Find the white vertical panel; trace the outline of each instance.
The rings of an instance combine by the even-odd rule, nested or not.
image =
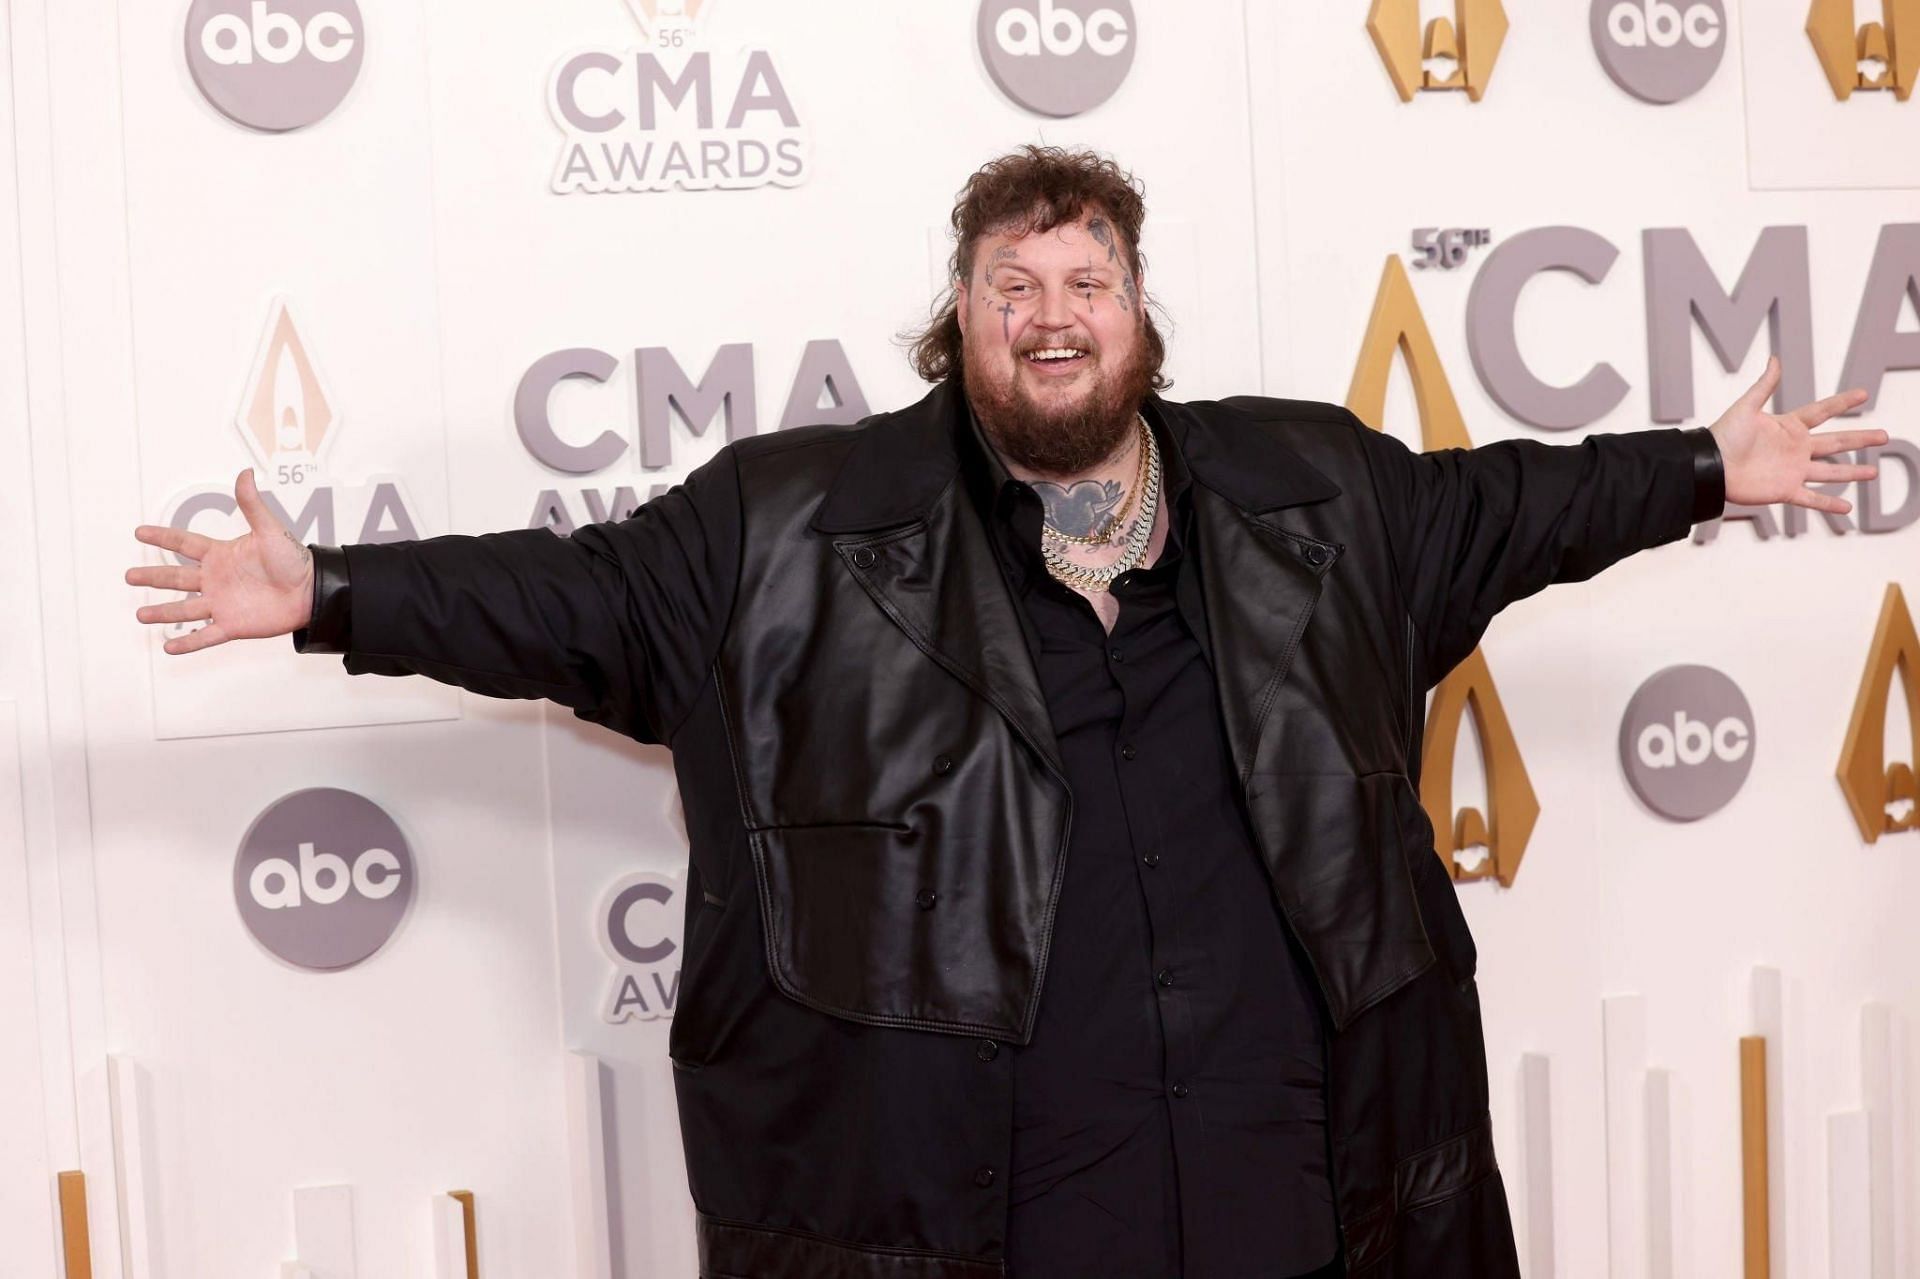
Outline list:
[[[0,1027],[0,1152],[0,1240],[5,1240],[5,1266],[18,1266],[22,1274],[54,1274],[58,1230],[47,1136],[51,1116],[43,1088],[37,978],[40,972],[28,889],[29,881],[20,779],[17,704],[0,700]]]
[[[468,1279],[468,1257],[465,1234],[465,1206],[461,1201],[448,1194],[434,1196],[432,1203],[434,1246],[434,1279]]]
[[[1642,1279],[1647,1255],[1646,1170],[1646,1014],[1644,997],[1636,994],[1608,997],[1603,1000],[1603,1036],[1606,1124],[1607,1206],[1609,1258],[1607,1272],[1612,1279]]]
[[[1828,1171],[1828,1240],[1829,1276],[1834,1279],[1870,1276],[1872,1272],[1872,1210],[1870,1190],[1870,1117],[1866,1112],[1853,1111],[1829,1115],[1827,1125]]]
[[[311,1270],[314,1279],[357,1279],[357,1268],[351,1185],[296,1188],[294,1192],[296,1255],[300,1264]]]
[[[586,1053],[569,1052],[566,1073],[567,1124],[571,1164],[570,1173],[575,1253],[574,1275],[579,1279],[613,1279],[603,1108],[599,1058]]]
[[[138,1063],[126,1056],[109,1057],[109,1087],[119,1188],[118,1203],[126,1279],[158,1279],[163,1272],[154,1251],[153,1224],[155,1183],[150,1177],[148,1083]]]
[[[1670,1070],[1656,1069],[1647,1071],[1645,1083],[1647,1148],[1647,1172],[1646,1179],[1648,1279],[1674,1279],[1674,1257],[1673,1079]]]
[[[1545,1054],[1529,1053],[1522,1056],[1522,1108],[1524,1128],[1526,1257],[1528,1279],[1552,1279],[1555,1274],[1553,1148],[1551,1092],[1551,1061]]]

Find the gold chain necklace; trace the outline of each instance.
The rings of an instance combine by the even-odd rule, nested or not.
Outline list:
[[[1141,513],[1128,538],[1121,557],[1113,564],[1098,568],[1087,567],[1070,562],[1043,538],[1041,550],[1049,574],[1067,586],[1089,591],[1106,592],[1118,576],[1138,566],[1144,558],[1156,516],[1161,474],[1157,441],[1148,429],[1145,442],[1147,451],[1147,473],[1141,492]]]

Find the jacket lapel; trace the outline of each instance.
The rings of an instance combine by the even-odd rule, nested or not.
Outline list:
[[[1283,523],[1285,510],[1338,496],[1339,487],[1280,441],[1273,429],[1248,420],[1236,423],[1230,437],[1210,417],[1239,417],[1233,410],[1217,405],[1191,406],[1160,401],[1158,407],[1193,476],[1194,530],[1207,629],[1231,749],[1243,788],[1256,766],[1275,694],[1285,678],[1318,602],[1323,578],[1335,567],[1343,547],[1290,530]]]
[[[1433,963],[1405,860],[1399,811],[1405,779],[1384,775],[1357,776],[1345,762],[1291,758],[1286,744],[1305,717],[1337,714],[1328,689],[1289,680],[1330,577],[1339,572],[1345,546],[1304,533],[1297,508],[1338,496],[1340,488],[1282,442],[1270,424],[1241,420],[1231,407],[1165,405],[1164,412],[1193,474],[1194,532],[1204,607],[1226,732],[1256,838],[1280,905],[1311,963],[1337,1029]]]
[[[952,381],[940,383],[917,404],[867,425],[812,520],[811,527],[828,534],[847,569],[893,622],[930,657],[995,707],[1064,784],[1064,769],[1043,692],[1017,615],[984,528],[960,481],[954,431],[964,426],[965,404]]]

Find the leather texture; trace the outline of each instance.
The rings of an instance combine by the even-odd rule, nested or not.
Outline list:
[[[295,651],[305,653],[345,653],[350,647],[351,586],[346,553],[342,548],[318,544],[308,544],[314,567],[312,606],[308,625],[296,630],[292,637]]]
[[[850,428],[808,427],[741,440],[626,522],[584,527],[568,540],[539,529],[350,548],[354,617],[343,662],[352,673],[423,674],[494,696],[547,697],[630,735],[671,745],[686,820],[690,861],[679,998],[667,1037],[706,1276],[763,1279],[839,1275],[972,1279],[1003,1273],[1013,1054],[984,1046],[1028,1042],[1041,1001],[1073,809],[1036,671],[983,529],[958,483],[957,432],[968,429],[957,385],[943,382],[915,405]],[[1488,1087],[1472,939],[1417,794],[1426,691],[1472,650],[1499,609],[1554,582],[1586,579],[1630,553],[1680,539],[1720,495],[1719,455],[1674,428],[1416,454],[1335,404],[1254,397],[1183,404],[1152,397],[1147,404],[1191,469],[1202,607],[1234,767],[1276,902],[1310,965],[1326,1020],[1330,1165],[1349,1273],[1381,1279],[1518,1279],[1512,1232],[1488,1126]],[[319,651],[347,582],[329,571],[307,651]]]
[[[1690,517],[1695,523],[1718,518],[1723,514],[1725,503],[1724,463],[1717,441],[1708,427],[1688,428],[1682,432],[1693,452],[1696,499]]]

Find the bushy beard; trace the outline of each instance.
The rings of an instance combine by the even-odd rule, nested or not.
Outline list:
[[[987,359],[999,360],[1004,356],[983,356],[970,343],[964,347],[963,386],[986,434],[1005,459],[1039,475],[1065,477],[1087,473],[1120,451],[1135,428],[1135,417],[1153,382],[1146,360],[1147,343],[1137,336],[1126,364],[1110,369],[1088,349],[1096,364],[1083,375],[1093,379],[1092,389],[1068,407],[1051,412],[1027,393],[1018,364],[1026,358],[1021,350],[1012,353],[1016,366],[1005,381],[996,379],[984,366]]]

